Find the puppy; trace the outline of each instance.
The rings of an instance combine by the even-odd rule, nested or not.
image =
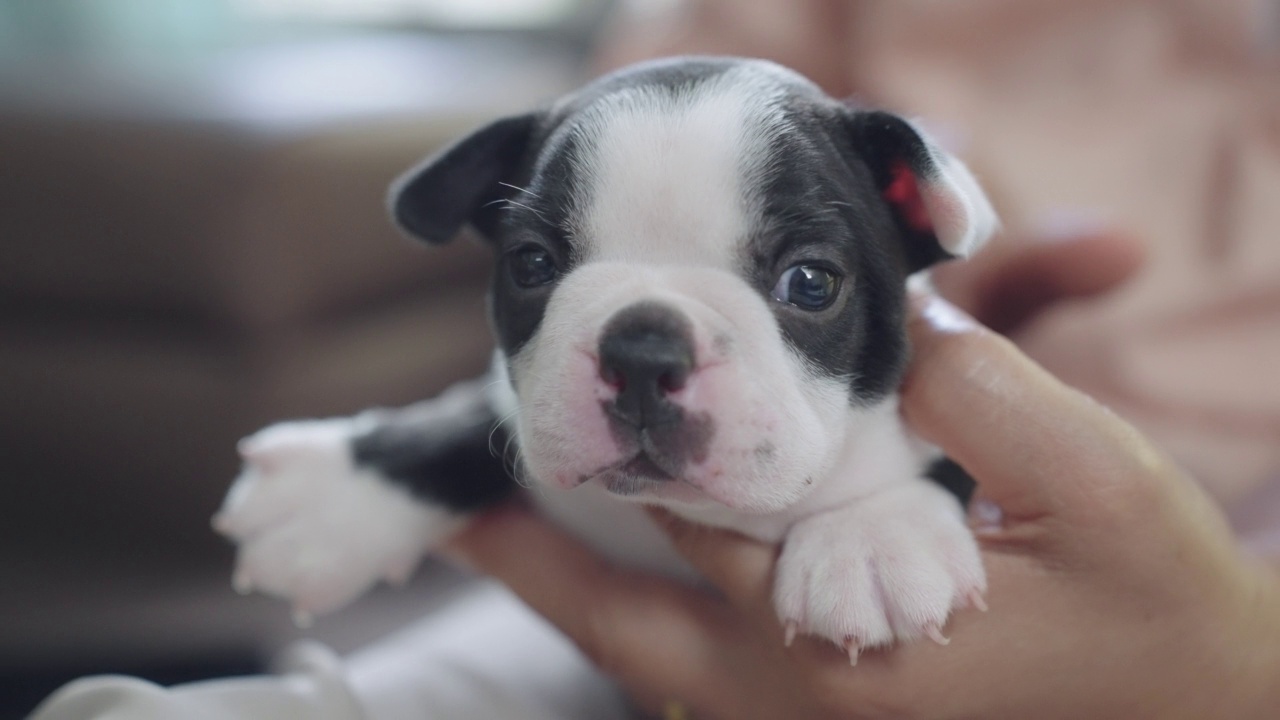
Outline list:
[[[848,107],[785,68],[755,59],[683,58],[636,65],[598,80],[544,109],[495,121],[420,164],[394,184],[391,211],[404,231],[431,244],[445,243],[469,222],[495,251],[489,309],[498,344],[491,375],[406,409],[370,411],[352,418],[291,422],[267,428],[240,443],[245,465],[215,520],[215,528],[240,543],[235,585],[291,598],[301,616],[334,610],[380,579],[404,579],[420,558],[483,509],[506,500],[523,485],[546,513],[617,561],[689,574],[640,509],[662,505],[682,518],[780,544],[774,601],[787,643],[798,633],[826,637],[856,661],[860,649],[926,636],[944,642],[941,630],[953,608],[982,604],[985,573],[958,499],[925,476],[930,451],[902,426],[896,394],[909,353],[904,329],[906,278],[941,260],[968,255],[990,238],[997,225],[991,206],[966,168],[898,116]]]

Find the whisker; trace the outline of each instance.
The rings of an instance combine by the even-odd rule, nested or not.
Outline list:
[[[549,220],[538,210],[528,205],[506,198],[500,198],[485,204],[482,208],[501,203],[505,206],[501,209],[510,210],[520,209],[531,213],[539,219],[543,223],[553,228],[559,229],[556,225]]]
[[[515,410],[498,419],[489,433],[488,442],[488,449],[492,455],[497,456],[498,454],[493,443],[494,438],[499,429],[516,416],[519,410]],[[514,434],[508,434],[507,445],[509,446]],[[504,446],[503,453],[508,449]]]
[[[515,438],[511,436],[503,450],[504,466],[510,458],[510,467],[507,469],[509,474],[519,486],[532,490],[536,486],[525,475],[522,459],[523,452],[521,447],[517,443],[513,454],[510,450],[511,446],[514,442]]]
[[[508,183],[499,181],[499,185],[527,194],[538,199],[542,199],[539,195],[526,188],[524,188]]]
[[[513,200],[507,199],[508,207],[513,206],[522,208],[534,214],[545,223],[549,225],[553,224],[543,216],[542,213],[528,205]]]

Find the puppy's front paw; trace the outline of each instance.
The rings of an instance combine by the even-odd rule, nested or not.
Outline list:
[[[774,596],[776,609],[786,629],[786,643],[798,632],[827,638],[844,648],[854,664],[861,649],[927,636],[945,645],[941,630],[952,610],[969,604],[982,609],[986,580],[976,541],[966,525],[960,505],[947,492],[925,481],[913,481],[846,507],[807,518],[793,526],[786,536],[777,569]]]
[[[376,472],[353,465],[351,447],[355,421],[348,418],[284,423],[271,426],[241,441],[240,450],[246,464],[212,522],[216,530],[240,543],[233,583],[242,593],[256,589],[292,600],[298,620],[342,607],[380,579],[404,581],[425,552],[459,527],[463,521],[447,511],[418,502],[403,488],[388,482]]]

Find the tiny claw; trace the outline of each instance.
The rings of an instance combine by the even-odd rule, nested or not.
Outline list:
[[[842,646],[849,659],[851,667],[856,667],[860,652],[860,648],[856,638],[853,636],[846,636],[843,641]]]
[[[941,646],[949,645],[950,639],[943,635],[938,626],[931,625],[926,628],[925,632],[926,636]]]
[[[211,527],[217,532],[224,535],[229,534],[230,522],[223,513],[216,513],[211,519]]]
[[[256,470],[263,475],[273,475],[279,466],[278,453],[264,446],[251,437],[240,440],[237,444],[237,450],[244,464],[248,468]]]
[[[232,581],[232,585],[237,594],[246,595],[253,593],[253,583],[247,572],[237,572],[233,576]]]
[[[980,592],[975,590],[970,592],[967,597],[970,606],[981,612],[988,612],[989,608],[985,600]]]
[[[307,610],[300,608],[295,608],[292,615],[293,622],[297,628],[306,630],[314,624],[314,616]]]
[[[798,630],[798,623],[793,620],[785,622],[784,639],[784,647],[791,647],[796,637]]]

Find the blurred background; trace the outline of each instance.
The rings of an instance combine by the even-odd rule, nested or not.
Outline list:
[[[231,550],[207,526],[237,468],[234,441],[277,418],[324,416],[416,401],[483,369],[491,346],[484,318],[485,252],[469,239],[428,251],[399,236],[385,219],[382,196],[389,181],[417,159],[478,124],[556,96],[606,67],[677,51],[772,57],[812,77],[831,93],[916,116],[975,169],[1006,224],[1005,244],[1111,229],[1135,235],[1150,247],[1145,270],[1118,294],[1052,310],[1015,338],[1039,362],[1136,423],[1210,489],[1242,532],[1280,549],[1280,250],[1280,2],[1265,0],[479,0],[0,0],[0,718],[17,717],[62,682],[85,673],[124,672],[167,683],[264,670],[278,649],[302,634],[350,651],[455,598],[464,580],[439,565],[428,565],[406,589],[378,591],[304,633],[292,627],[284,604],[230,591]]]
[[[258,671],[277,649],[297,635],[284,604],[230,592],[231,547],[209,530],[209,519],[238,468],[234,441],[273,419],[352,413],[368,406],[407,404],[483,370],[491,347],[481,301],[488,261],[482,247],[468,239],[431,252],[400,236],[385,218],[383,196],[390,179],[441,144],[499,114],[527,109],[579,83],[592,40],[611,8],[605,0],[5,0],[0,15],[0,718],[17,717],[62,682],[84,673],[125,672],[167,682]],[[350,649],[415,617],[447,591],[449,576],[428,569],[409,590],[380,593],[306,634]]]

